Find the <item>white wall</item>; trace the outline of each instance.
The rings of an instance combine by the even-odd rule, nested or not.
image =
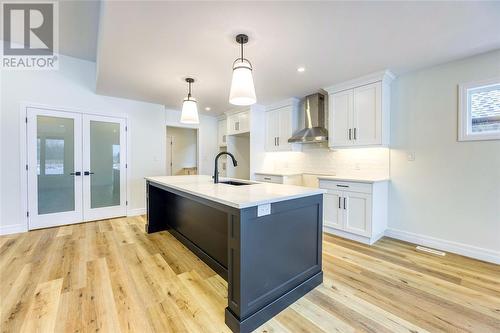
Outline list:
[[[166,131],[165,121],[176,122],[180,119],[180,111],[168,111],[161,105],[98,95],[94,93],[95,79],[95,63],[60,55],[60,67],[58,71],[1,71],[0,132],[0,185],[0,233],[22,231],[26,225],[25,212],[21,212],[20,186],[21,182],[20,153],[20,103],[26,102],[50,106],[76,109],[88,112],[97,112],[110,115],[116,114],[127,115],[130,135],[129,150],[131,163],[129,166],[131,175],[130,186],[129,209],[131,213],[142,212],[145,207],[145,187],[144,176],[165,174]],[[216,118],[202,115],[202,122],[208,123],[201,125],[201,139],[209,150],[216,145]],[[211,167],[202,159],[202,165],[205,172],[210,171]]]
[[[500,76],[500,50],[407,74],[398,78],[392,85],[391,126],[391,184],[389,208],[391,232],[395,235],[413,241],[490,260],[496,259],[500,264],[500,141],[457,142],[457,84]],[[415,161],[407,161],[408,152],[415,153]]]
[[[199,159],[200,167],[199,174],[213,175],[214,167],[214,160],[217,153],[219,152],[217,140],[218,122],[217,118],[215,117],[203,114],[199,114],[200,124],[190,125],[179,123],[181,112],[176,110],[166,109],[166,116],[165,125],[168,126],[192,128],[198,128],[199,152]]]

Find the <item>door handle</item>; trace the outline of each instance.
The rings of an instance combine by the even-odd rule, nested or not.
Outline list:
[[[351,130],[353,129],[349,128],[348,132],[349,140],[351,140]]]
[[[77,171],[79,172],[76,172],[70,173],[70,175],[75,176],[81,176],[81,172]]]
[[[344,197],[343,199],[344,203],[343,201],[344,206],[344,210],[346,210],[346,198]]]
[[[280,144],[280,140],[279,139],[281,138],[277,137],[277,143],[278,147]]]
[[[86,171],[84,171],[84,175],[86,176],[95,174],[93,173],[95,172]]]
[[[338,208],[341,209],[341,198],[339,195],[339,197],[338,200],[339,198],[338,203]]]

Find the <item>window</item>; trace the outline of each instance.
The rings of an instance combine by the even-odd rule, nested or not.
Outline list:
[[[459,86],[459,141],[482,140],[491,140],[500,139],[500,78],[474,83],[463,84]]]

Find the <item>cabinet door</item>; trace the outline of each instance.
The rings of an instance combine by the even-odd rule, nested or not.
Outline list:
[[[372,203],[371,194],[352,192],[344,192],[343,194],[346,199],[345,205],[344,224],[344,230],[358,235],[370,237],[371,233]]]
[[[238,120],[239,119],[238,114],[233,114],[227,117],[227,129],[226,134],[229,135],[237,134]]]
[[[238,113],[238,132],[241,133],[249,132],[250,130],[250,113],[249,111],[245,111],[245,112]]]
[[[292,106],[288,106],[283,108],[276,110],[279,111],[279,115],[278,128],[279,126],[278,144],[279,150],[285,151],[287,150],[291,150],[291,144],[288,143],[288,139],[292,136]]]
[[[341,191],[332,190],[328,190],[328,192],[324,195],[323,210],[324,222],[324,226],[330,227],[343,230],[344,229],[343,214],[343,200]]]
[[[219,124],[218,129],[218,142],[219,146],[226,146],[227,144],[226,135],[227,129],[226,120],[220,120],[218,124]]]
[[[277,109],[272,111],[266,112],[266,151],[274,151],[278,150],[277,139],[279,135],[279,114]]]
[[[353,138],[356,145],[378,145],[382,144],[382,125],[381,102],[381,82],[378,82],[360,87],[354,89],[354,101],[353,124]]]
[[[349,137],[349,132],[352,128],[353,93],[353,89],[341,92],[330,95],[329,125],[329,147],[342,146],[348,146],[353,144],[351,132],[351,140]]]

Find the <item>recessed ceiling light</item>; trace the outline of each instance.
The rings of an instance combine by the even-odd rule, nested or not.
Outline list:
[[[210,111],[212,109],[209,107],[205,107],[206,112],[207,111]]]
[[[298,70],[296,71],[301,73],[305,71],[305,67],[299,67],[296,69]]]

